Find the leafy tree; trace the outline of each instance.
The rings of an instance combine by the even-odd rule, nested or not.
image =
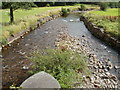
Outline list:
[[[120,3],[116,2],[110,2],[109,5],[110,8],[119,8],[119,5]]]
[[[106,2],[101,2],[99,5],[101,10],[103,11],[107,11],[106,10],[108,6],[108,3]]]
[[[13,23],[14,21],[14,16],[13,11],[19,8],[24,9],[30,9],[31,7],[35,7],[36,5],[32,2],[3,2],[2,4],[2,8],[9,8],[10,10],[10,23]]]

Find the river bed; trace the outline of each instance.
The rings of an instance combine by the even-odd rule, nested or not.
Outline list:
[[[48,22],[43,25],[39,28],[34,31],[33,31],[26,35],[22,38],[16,41],[9,47],[5,48],[2,50],[3,60],[3,87],[8,87],[13,84],[19,85],[30,75],[26,72],[30,69],[31,63],[26,57],[27,56],[31,53],[35,51],[47,48],[54,48],[55,39],[56,39],[59,32],[63,31],[68,33],[72,36],[78,37],[79,38],[83,37],[83,36],[87,38],[90,44],[91,45],[89,45],[93,52],[98,55],[99,60],[103,60],[108,59],[112,62],[114,66],[117,65],[117,66],[120,65],[120,56],[117,52],[100,40],[94,37],[88,30],[85,26],[83,22],[79,20],[79,15],[74,15],[72,14],[67,17],[61,17],[54,20]],[[114,68],[109,71],[114,74],[120,79],[120,74],[119,70],[115,70]]]
[[[114,66],[119,66],[120,64],[120,56],[117,51],[116,51],[109,46],[107,45],[102,41],[98,39],[91,34],[86,27],[85,28],[84,22],[79,20],[79,15],[76,15],[73,14],[69,15],[69,16],[65,18],[61,18],[63,19],[62,21],[67,23],[68,29],[68,33],[73,36],[78,38],[82,38],[83,36],[87,38],[89,42],[90,45],[89,45],[92,50],[91,52],[95,53],[97,56],[99,60],[106,60],[106,59],[111,61]],[[118,70],[119,69],[115,70],[114,68],[110,70],[110,72],[117,76],[120,81],[120,69]]]

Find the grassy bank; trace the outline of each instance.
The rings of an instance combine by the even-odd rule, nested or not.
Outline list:
[[[54,7],[46,7],[34,8],[30,9],[32,10],[19,9],[14,11],[14,15],[15,21],[17,21],[23,19],[24,19],[24,17],[28,16],[32,16],[36,14],[40,14],[45,12],[49,10],[57,9],[62,8],[62,6],[58,6]],[[6,23],[10,21],[9,18],[9,9],[3,9],[2,11],[1,9],[2,15],[2,19],[0,17],[0,24],[2,20],[2,24],[3,23]],[[72,7],[74,6],[63,6],[63,7],[68,8]]]
[[[98,5],[88,4],[75,4],[75,6],[79,6],[83,5],[87,8],[86,9],[94,8],[92,9],[99,9],[99,6]]]
[[[63,7],[65,8],[69,8],[74,9],[72,8],[76,8],[79,6],[59,6],[55,7],[47,7],[33,8],[30,10],[23,10],[19,9],[15,11],[14,12],[15,22],[12,24],[8,24],[9,23],[9,10],[7,9],[1,10],[2,14],[2,18],[0,18],[0,21],[3,21],[0,23],[3,23],[2,28],[2,35],[0,36],[0,40],[4,45],[8,43],[8,39],[7,41],[8,37],[10,37],[12,35],[22,31],[26,29],[31,26],[34,27],[32,28],[37,27],[33,25],[38,21],[36,20],[39,20],[41,18],[48,16],[52,14],[58,14],[60,9]],[[8,23],[6,24],[4,23]]]
[[[119,22],[118,22],[120,18],[118,17],[120,16],[118,12],[118,9],[116,8],[112,9],[107,9],[107,11],[91,11],[87,13],[84,14],[85,17],[89,19],[88,20],[95,24],[99,27],[104,29],[106,33],[112,36],[120,39],[120,31],[118,27],[119,27]]]

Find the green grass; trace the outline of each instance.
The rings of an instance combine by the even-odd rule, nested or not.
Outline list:
[[[36,52],[31,54],[31,57],[28,58],[33,62],[33,70],[28,72],[33,74],[41,71],[44,71],[50,74],[55,78],[57,79],[60,84],[62,88],[72,88],[77,85],[74,83],[78,82],[80,83],[79,86],[83,83],[82,81],[83,79],[82,75],[90,75],[90,72],[87,66],[87,57],[82,54],[77,54],[79,53],[75,52],[69,50],[63,51],[60,49],[47,49],[47,50],[40,52]]]
[[[39,19],[44,17],[49,16],[52,14],[57,14],[59,13],[61,8],[63,7],[65,8],[69,8],[74,9],[78,7],[79,6],[58,6],[56,7],[47,7],[33,8],[30,10],[23,10],[19,9],[14,11],[15,22],[12,24],[5,25],[5,23],[10,23],[9,22],[9,11],[8,9],[0,10],[1,13],[2,11],[2,18],[0,18],[1,23],[4,23],[2,26],[2,35],[0,37],[0,42],[1,40],[3,45],[4,45],[8,43],[8,39],[7,41],[8,37],[9,37],[13,34],[15,34],[24,30],[30,27],[31,25],[33,28],[33,24],[35,28],[36,27],[35,24],[35,22],[36,24],[38,19],[39,21]],[[48,12],[49,11],[51,12]]]
[[[91,11],[90,13],[102,16],[118,16],[119,15],[118,10],[120,10],[115,8],[113,9],[107,9],[107,11]]]
[[[114,17],[118,16],[119,16],[118,9],[114,9],[116,8],[112,9],[107,9],[107,11],[91,11],[83,15],[88,18],[88,20],[95,24],[99,27],[103,28],[107,34],[111,35],[112,36],[120,39],[120,29],[117,27],[119,27],[119,23],[118,22],[120,18],[116,19],[114,19]],[[113,18],[109,19],[111,18],[109,18],[103,17],[105,16],[110,17],[108,16],[113,16]]]
[[[75,4],[75,6],[79,6],[80,8],[80,5],[85,5],[86,8],[99,8],[99,6],[98,5],[86,4]]]
[[[21,9],[23,10],[19,9],[14,11],[14,15],[15,21],[23,18],[27,16],[34,16],[32,15],[43,13],[48,11],[49,10],[57,9],[63,7],[61,6],[58,6],[54,7],[43,7],[37,8],[33,8],[30,10],[25,10]],[[9,9],[5,9],[1,10],[2,14],[2,18],[0,18],[0,23],[2,20],[2,23],[9,22]],[[68,8],[72,7],[74,6],[62,6]],[[76,7],[77,7],[77,6],[76,5]]]

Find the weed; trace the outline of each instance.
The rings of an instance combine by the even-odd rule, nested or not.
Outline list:
[[[74,86],[76,82],[80,82],[82,85],[82,74],[86,74],[90,71],[88,71],[86,59],[87,59],[84,55],[76,53],[77,52],[73,52],[69,50],[63,51],[59,49],[48,49],[43,52],[38,52],[32,53],[32,56],[28,58],[33,62],[33,65],[34,63],[33,68],[34,70],[29,72],[36,73],[42,71],[44,71],[50,74],[58,80],[62,88],[69,88],[74,87]]]

